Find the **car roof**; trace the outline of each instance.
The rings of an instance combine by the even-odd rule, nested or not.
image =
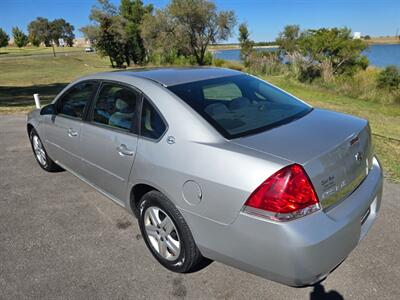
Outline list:
[[[207,67],[171,67],[169,68],[152,68],[134,69],[119,71],[107,72],[102,74],[109,78],[118,75],[142,78],[148,79],[163,85],[166,86],[171,86],[186,83],[209,79],[238,75],[244,73],[237,71],[223,68]]]

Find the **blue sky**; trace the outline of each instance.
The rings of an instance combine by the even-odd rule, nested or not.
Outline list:
[[[286,24],[298,24],[304,29],[311,28],[347,26],[356,31],[375,36],[395,35],[397,28],[400,32],[400,0],[287,0],[216,0],[218,9],[230,9],[235,11],[239,22],[246,21],[252,34],[252,38],[257,41],[273,40]],[[88,16],[92,7],[96,0],[0,0],[0,26],[10,34],[12,26],[18,26],[26,31],[27,24],[38,16],[46,17],[51,20],[55,18],[64,18],[78,29],[90,22]],[[151,2],[157,7],[164,7],[169,0],[156,0],[150,1],[144,0],[145,4]],[[236,33],[228,42],[237,42]],[[111,0],[112,3],[118,4],[120,0]],[[76,35],[81,36],[80,32],[76,29]]]

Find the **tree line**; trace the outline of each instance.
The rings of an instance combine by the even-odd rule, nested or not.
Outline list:
[[[21,48],[27,46],[29,42],[34,46],[39,46],[42,42],[47,47],[53,46],[53,53],[55,56],[54,45],[60,46],[60,40],[63,39],[66,45],[72,47],[75,36],[74,31],[75,27],[65,20],[61,18],[50,21],[46,18],[38,17],[27,25],[28,36],[18,27],[13,27],[12,32],[14,43],[17,47]],[[4,47],[8,45],[10,38],[4,30],[0,28],[0,47]]]
[[[109,57],[112,66],[120,67],[126,64],[141,64],[155,60],[161,63],[171,63],[176,59],[181,57],[199,65],[211,64],[212,57],[207,52],[208,45],[220,41],[226,40],[232,35],[236,22],[236,17],[233,11],[219,11],[213,1],[203,0],[172,0],[164,9],[154,9],[153,5],[144,5],[142,0],[121,0],[118,8],[107,0],[98,0],[98,4],[93,7],[89,17],[91,24],[80,29],[88,40],[92,42],[100,54]]]

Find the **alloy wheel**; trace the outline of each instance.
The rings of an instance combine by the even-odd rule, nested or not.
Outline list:
[[[37,159],[42,166],[45,166],[47,161],[46,160],[46,154],[44,150],[44,148],[38,136],[37,135],[33,135],[32,142],[35,154]]]
[[[171,261],[175,260],[179,257],[181,250],[181,244],[178,232],[172,220],[166,213],[166,212],[159,208],[154,206],[150,206],[152,207],[147,208],[144,215],[144,220],[145,230],[148,238],[153,249],[161,256],[165,259]]]

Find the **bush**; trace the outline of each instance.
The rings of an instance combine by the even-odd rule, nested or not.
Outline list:
[[[233,62],[234,61],[228,61],[224,63],[222,67],[223,67],[239,71],[243,71],[244,70],[244,66],[242,64]]]
[[[213,58],[213,60],[212,64],[217,67],[221,67],[225,64],[225,60],[217,58]]]
[[[249,56],[247,60],[247,65],[249,72],[256,74],[265,75],[280,75],[286,72],[286,66],[282,63],[278,52],[266,51],[261,52],[253,51]]]
[[[382,89],[386,89],[390,91],[394,91],[400,89],[400,73],[399,69],[395,66],[389,66],[384,69],[384,70],[380,72],[377,79],[378,87]]]
[[[213,54],[211,52],[207,51],[205,54],[204,59],[203,58],[204,64],[202,65],[212,65],[213,59]],[[197,65],[198,63],[195,57],[193,55],[194,62],[193,60],[193,65]]]
[[[197,58],[192,55],[184,55],[180,54],[177,50],[173,49],[169,51],[158,51],[151,53],[148,59],[148,62],[154,65],[160,65],[158,66],[167,65],[184,66],[197,65]],[[204,60],[205,65],[211,65],[213,61],[213,55],[208,51],[205,55]]]
[[[319,78],[313,81],[313,85],[324,87],[335,92],[335,93],[360,99],[385,104],[400,104],[400,89],[392,91],[385,89],[378,88],[378,86],[376,78],[382,71],[376,68],[371,67],[366,70],[362,70],[351,76],[344,75],[334,78],[331,82],[326,82]]]
[[[171,51],[169,52],[155,52],[150,55],[149,60],[151,64],[160,66],[163,65],[190,65],[192,64],[192,60],[190,57],[186,57],[182,55],[178,55],[176,51]]]

